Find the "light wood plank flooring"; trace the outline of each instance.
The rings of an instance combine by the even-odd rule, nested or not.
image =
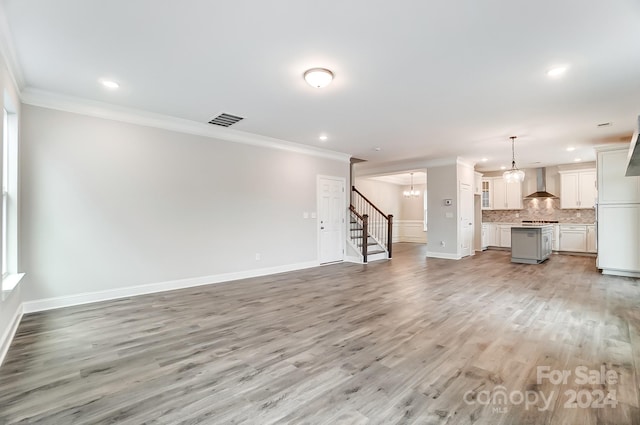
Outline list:
[[[599,275],[594,258],[556,255],[542,265],[511,264],[508,252],[488,251],[460,261],[425,259],[424,245],[397,244],[393,260],[366,265],[338,264],[296,272],[25,315],[0,373],[0,423],[59,424],[276,424],[640,424],[638,388],[640,381],[640,289],[639,280]],[[577,368],[614,373],[618,380],[582,382]],[[565,382],[552,382],[553,373],[570,372]],[[548,367],[549,376],[538,377],[539,368]]]

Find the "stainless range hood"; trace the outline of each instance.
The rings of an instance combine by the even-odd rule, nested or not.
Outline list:
[[[544,167],[536,169],[536,175],[537,191],[525,197],[524,199],[528,199],[549,198],[558,199],[558,197],[546,191],[546,170]]]

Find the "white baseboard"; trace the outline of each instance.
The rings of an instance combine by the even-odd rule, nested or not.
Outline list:
[[[10,324],[2,336],[0,340],[0,366],[2,365],[9,348],[17,330],[20,322],[23,315],[23,305],[19,305],[15,312]]]
[[[626,277],[640,278],[640,272],[624,271],[608,269],[602,269],[602,274],[606,275],[610,275]]]
[[[430,252],[428,251],[426,255],[429,258],[449,259],[454,260],[459,260],[463,257],[457,254],[446,253],[434,252]]]
[[[237,280],[263,276],[315,267],[320,266],[316,261],[302,263],[229,273],[148,284],[95,292],[23,302],[21,309],[24,314],[103,301],[173,290]]]

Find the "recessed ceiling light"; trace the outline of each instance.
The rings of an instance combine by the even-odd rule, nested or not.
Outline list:
[[[572,146],[568,147],[565,149],[570,152],[575,150],[576,148]]]
[[[313,68],[308,70],[304,74],[304,78],[310,86],[317,88],[321,88],[326,86],[332,82],[334,75],[330,70],[323,68]]]
[[[581,160],[581,158],[575,158],[574,161],[576,162],[580,162]]]
[[[375,147],[374,150],[377,151],[381,151],[382,150],[381,147]]]
[[[488,158],[482,158],[481,161],[483,162],[487,162],[488,160]]]
[[[501,170],[505,170],[506,168],[506,166],[501,166],[500,168]]]
[[[321,135],[320,137],[319,135],[319,139],[322,141],[326,141],[328,138],[329,137],[325,135]]]
[[[116,89],[120,87],[120,86],[117,82],[110,80],[100,80],[101,84],[106,88],[111,89]]]
[[[565,74],[567,70],[567,66],[560,66],[550,69],[546,74],[550,77],[556,78],[561,76]]]

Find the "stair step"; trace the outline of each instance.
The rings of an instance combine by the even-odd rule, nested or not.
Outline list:
[[[373,255],[382,253],[386,252],[383,250],[376,250],[372,251],[368,251],[367,254],[368,255]]]

